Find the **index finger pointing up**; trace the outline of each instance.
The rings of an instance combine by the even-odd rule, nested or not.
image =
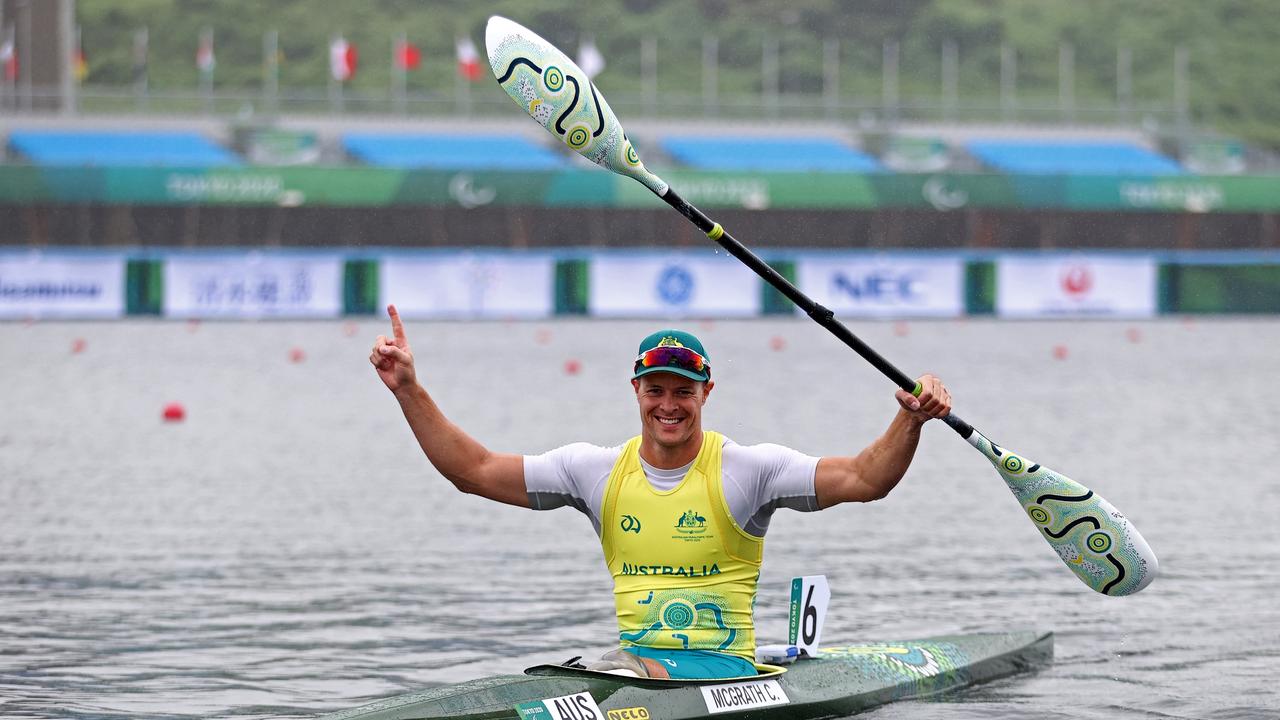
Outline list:
[[[397,310],[394,304],[390,304],[387,309],[391,322],[395,340],[402,340],[406,339],[403,325]]]

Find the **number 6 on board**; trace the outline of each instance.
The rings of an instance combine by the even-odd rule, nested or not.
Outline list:
[[[825,575],[796,577],[791,582],[791,597],[789,623],[789,643],[811,657],[816,656],[820,642],[821,631],[831,594]]]

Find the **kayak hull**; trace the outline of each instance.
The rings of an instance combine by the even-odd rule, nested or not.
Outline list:
[[[554,720],[675,720],[712,717],[720,719],[821,718],[853,714],[897,700],[926,697],[1032,670],[1051,662],[1053,651],[1052,633],[1016,632],[937,637],[927,639],[825,648],[814,658],[803,658],[778,675],[727,681],[670,681],[629,678],[558,666],[536,666],[523,674],[490,677],[399,696],[324,716],[323,720],[516,720],[545,717]],[[569,698],[586,693],[604,715],[593,717],[594,709],[580,700],[576,706]],[[517,711],[517,706],[527,707],[556,699],[544,716],[540,709]]]

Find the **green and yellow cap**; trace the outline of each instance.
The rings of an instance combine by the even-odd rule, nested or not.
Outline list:
[[[694,380],[704,382],[709,381],[711,369],[709,358],[701,342],[691,333],[674,329],[666,329],[651,334],[641,341],[635,361],[633,379],[655,372],[669,372]]]

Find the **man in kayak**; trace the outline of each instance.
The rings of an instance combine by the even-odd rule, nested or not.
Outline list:
[[[867,502],[883,498],[898,484],[912,460],[924,422],[950,412],[950,396],[938,377],[921,376],[917,396],[898,390],[899,409],[884,433],[855,456],[816,458],[776,444],[744,446],[701,427],[702,410],[714,387],[709,354],[695,335],[679,330],[661,330],[642,339],[633,363],[631,381],[640,410],[641,433],[623,445],[607,448],[577,442],[532,457],[491,452],[446,418],[416,378],[414,358],[395,306],[388,308],[394,335],[378,337],[369,360],[397,399],[409,425],[431,464],[461,491],[540,511],[569,505],[589,516],[599,536],[613,581],[621,646],[590,667],[601,670],[657,678],[727,678],[755,675],[753,609],[766,529],[777,507],[811,512],[846,502]]]

